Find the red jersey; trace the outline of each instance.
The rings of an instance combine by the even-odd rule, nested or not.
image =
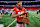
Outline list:
[[[12,10],[16,12],[16,14],[19,14],[26,11],[25,7],[24,9],[23,7],[22,10],[19,10],[19,8],[15,8]],[[17,22],[18,20],[19,22],[20,18],[23,18],[23,15],[21,15],[17,17]]]

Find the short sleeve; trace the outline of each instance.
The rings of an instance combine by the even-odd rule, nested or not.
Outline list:
[[[16,8],[14,8],[13,11],[16,11]]]
[[[25,7],[24,9],[23,7],[23,11],[26,11]]]
[[[26,9],[23,10],[26,11]]]

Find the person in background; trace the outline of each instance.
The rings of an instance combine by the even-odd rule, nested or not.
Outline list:
[[[6,11],[6,12],[7,17],[9,13],[8,12],[8,8]]]
[[[1,9],[0,11],[0,20],[1,18]]]
[[[39,8],[39,12],[40,14],[40,10]]]
[[[1,15],[1,11],[0,14],[0,20],[2,16]]]
[[[13,9],[11,9],[10,13],[10,17],[12,15],[13,11]]]
[[[40,10],[39,8],[39,12],[40,14]],[[39,20],[40,22],[40,17]]]
[[[2,8],[1,10],[1,14],[3,17],[4,12],[4,8]]]
[[[38,15],[38,9],[37,11],[37,17]]]

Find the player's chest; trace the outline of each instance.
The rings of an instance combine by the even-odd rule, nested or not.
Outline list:
[[[16,14],[19,14],[25,12],[23,10],[20,10],[16,11]]]

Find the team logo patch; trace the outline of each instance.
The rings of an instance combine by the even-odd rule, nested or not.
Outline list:
[[[18,8],[17,11],[19,11]]]

